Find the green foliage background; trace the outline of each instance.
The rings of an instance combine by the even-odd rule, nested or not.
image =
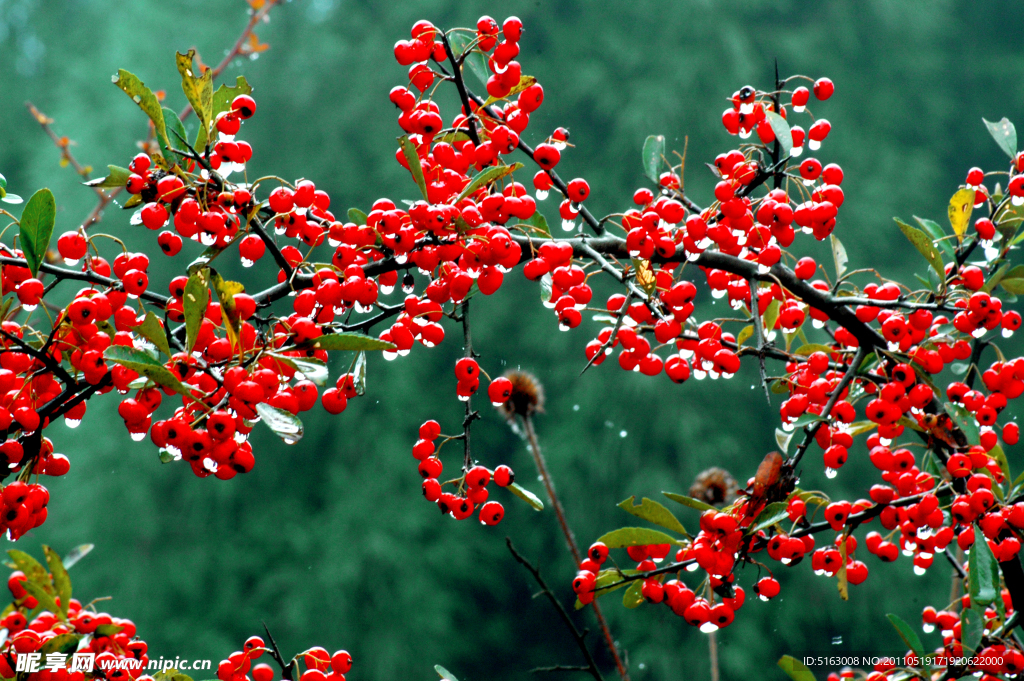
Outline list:
[[[405,78],[390,49],[420,17],[442,26],[473,25],[480,14],[519,15],[527,25],[520,62],[545,86],[546,100],[526,136],[531,141],[560,124],[570,128],[576,148],[564,153],[561,174],[589,179],[595,215],[623,210],[642,179],[639,150],[647,134],[664,133],[678,150],[689,135],[687,189],[701,202],[713,184],[702,164],[733,145],[718,121],[727,96],[743,84],[769,85],[775,57],[783,74],[829,75],[838,86],[834,99],[815,108],[834,128],[819,157],[844,166],[846,199],[837,231],[855,266],[871,266],[904,278],[925,267],[891,220],[916,214],[944,221],[946,202],[971,165],[1001,169],[1006,161],[979,121],[1007,116],[1022,124],[1024,23],[1018,5],[997,1],[730,2],[722,1],[544,2],[296,0],[277,9],[258,35],[273,46],[257,60],[238,60],[223,76],[245,75],[255,87],[260,110],[242,133],[255,149],[254,172],[312,178],[333,197],[335,208],[366,207],[377,197],[410,198],[416,190],[392,158],[398,129],[386,93]],[[368,394],[337,419],[311,412],[304,441],[290,448],[259,432],[256,470],[229,483],[195,479],[184,465],[161,466],[150,444],[130,442],[110,397],[89,405],[89,417],[77,431],[58,425],[51,436],[73,462],[69,476],[51,481],[50,521],[20,542],[28,550],[46,542],[63,552],[84,541],[98,547],[72,574],[80,597],[112,596],[109,611],[136,620],[153,656],[221,659],[266,622],[287,652],[317,644],[354,653],[353,680],[430,679],[436,662],[468,681],[522,678],[532,666],[580,661],[571,640],[503,546],[507,533],[569,602],[573,569],[550,511],[537,514],[508,497],[506,521],[495,530],[443,519],[422,499],[410,451],[419,422],[436,417],[448,432],[457,430],[462,404],[454,399],[450,366],[461,345],[453,339],[435,351],[419,348],[402,362],[371,361]],[[538,421],[540,437],[577,536],[584,543],[632,519],[613,506],[623,498],[686,490],[698,472],[711,465],[725,466],[743,481],[771,447],[778,400],[769,409],[749,370],[730,381],[673,384],[619,371],[612,362],[579,378],[587,332],[558,333],[552,315],[540,306],[535,286],[514,275],[499,295],[475,304],[474,338],[489,372],[516,365],[536,372],[548,390],[547,412]],[[0,167],[13,191],[25,195],[49,185],[58,197],[58,233],[79,223],[94,202],[21,106],[32,99],[76,145],[73,152],[88,165],[126,164],[144,130],[144,117],[108,80],[125,67],[182,106],[172,52],[196,46],[207,63],[217,62],[245,23],[244,2],[0,0]],[[873,576],[841,603],[833,581],[813,577],[807,564],[782,574],[783,595],[769,606],[750,598],[733,626],[719,634],[724,678],[782,676],[772,665],[780,655],[883,654],[902,652],[882,613],[895,612],[914,624],[926,601],[941,606],[948,593],[948,568],[938,563],[926,577],[915,577],[907,560],[885,567],[866,556]],[[605,609],[638,681],[708,677],[707,638],[659,606],[626,612],[611,596]],[[474,451],[486,463],[510,462],[537,492],[525,446],[495,414],[474,428]],[[875,476],[860,447],[829,488],[857,496]],[[129,227],[127,213],[110,208],[102,226],[137,249],[152,248],[152,235]],[[818,459],[808,457],[803,486],[825,486]],[[831,261],[824,248],[801,238],[797,251]],[[172,271],[157,257],[150,277],[161,288]],[[679,516],[692,527],[696,514],[680,507]],[[1021,469],[1020,452],[1010,449],[1011,467]],[[748,569],[739,580],[748,587],[757,577]],[[554,225],[555,203],[541,204]],[[603,666],[613,673],[593,636]]]

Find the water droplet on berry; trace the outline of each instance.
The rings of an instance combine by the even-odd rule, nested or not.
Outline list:
[[[398,355],[397,352],[387,351],[383,351],[382,354],[383,358],[387,361],[392,361],[397,358]]]
[[[713,633],[719,629],[717,625],[711,622],[706,622],[700,626],[700,632],[709,634]]]
[[[38,307],[38,304],[22,304],[22,309],[27,312],[31,312],[32,311]]]
[[[1013,330],[1004,328],[1003,330],[1002,328],[1001,334],[1003,338],[1009,338],[1013,336],[1014,332]]]
[[[1019,206],[1024,205],[1024,196],[1012,196],[1011,203],[1015,206]]]
[[[699,566],[698,564],[694,562],[686,566],[685,570],[688,572],[695,572],[698,568],[699,570]]]
[[[74,259],[64,258],[64,261],[65,265],[70,267],[78,264],[80,260],[78,259]]]
[[[806,106],[795,106],[795,104],[792,108],[793,111],[797,113],[801,113],[805,111],[806,110]]]
[[[920,576],[922,576],[926,574],[926,569],[920,566],[916,565],[915,565],[913,569],[915,575]]]
[[[567,145],[567,143],[563,141],[557,141],[557,140],[553,142],[553,146],[558,150],[560,151],[565,149]]]
[[[981,327],[973,331],[971,335],[975,338],[980,338],[987,333],[987,328]]]
[[[922,625],[922,631],[927,634],[927,633],[931,633],[935,631],[935,625],[933,624],[926,623]]]
[[[798,147],[792,147],[790,156],[794,158],[800,156],[803,152],[803,147],[802,146]]]
[[[810,139],[807,144],[807,145],[811,151],[816,151],[822,146],[820,140]]]
[[[130,433],[130,436],[133,441],[137,442],[142,441],[146,437],[147,433],[145,432],[140,432],[136,433],[132,432],[134,433]]]
[[[698,380],[704,380],[708,374],[702,370],[698,369],[694,366],[693,375],[694,379]]]
[[[395,262],[400,265],[405,264],[408,260],[408,255],[404,253],[402,254],[395,254]]]
[[[837,469],[826,467],[825,470],[825,476],[830,479],[834,479],[837,475],[838,472]]]
[[[291,438],[287,437],[283,438],[282,438],[284,443],[288,445],[292,445],[298,442],[298,439]]]
[[[390,295],[394,291],[395,287],[393,286],[382,285],[379,286],[379,290],[382,295]]]
[[[771,267],[761,264],[759,264],[757,269],[758,273],[762,275],[766,274],[770,271]]]
[[[217,236],[208,232],[200,232],[200,243],[203,245],[208,247],[213,245],[217,240]]]
[[[717,300],[722,298],[726,295],[727,291],[723,289],[719,290],[712,290],[712,297]]]
[[[547,190],[537,190],[535,193],[537,200],[544,200],[548,197],[550,192]]]
[[[286,228],[282,226],[275,226],[274,233],[279,236],[284,235],[286,231]]]
[[[64,422],[67,427],[73,429],[78,427],[81,423],[81,419],[76,419],[64,418]]]
[[[252,267],[255,263],[255,261],[251,260],[248,259],[243,257],[244,258],[240,258],[240,263],[241,261],[242,266],[247,268]]]
[[[127,297],[132,300],[136,300],[140,297],[138,295],[129,293]]]
[[[739,138],[744,140],[750,138],[752,133],[752,129],[745,130],[741,128],[738,134]]]
[[[812,319],[812,325],[814,329],[820,329],[824,328],[824,321],[819,320],[815,319]]]
[[[567,232],[572,231],[576,228],[576,224],[574,220],[563,219],[561,223],[563,231]],[[637,256],[639,253],[637,251]]]

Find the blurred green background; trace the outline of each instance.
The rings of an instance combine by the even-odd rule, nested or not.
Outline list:
[[[702,164],[733,145],[718,120],[729,95],[745,83],[769,88],[776,57],[782,74],[828,75],[837,83],[834,99],[814,107],[834,128],[818,158],[844,166],[846,199],[837,230],[855,266],[873,266],[903,279],[925,267],[891,220],[917,214],[944,222],[945,204],[971,165],[1003,169],[1005,160],[979,119],[1017,118],[1024,98],[1023,23],[1018,3],[885,0],[838,3],[750,0],[742,2],[416,1],[296,0],[278,7],[257,33],[271,51],[230,65],[223,78],[244,74],[255,87],[260,110],[241,134],[255,146],[254,173],[311,178],[332,195],[335,209],[366,208],[378,197],[413,198],[415,188],[393,158],[398,127],[386,93],[406,78],[390,47],[421,17],[443,26],[472,26],[481,14],[521,16],[526,26],[520,61],[545,87],[546,99],[525,137],[534,143],[558,125],[569,127],[576,147],[564,152],[559,173],[589,179],[595,215],[624,210],[642,178],[639,150],[646,135],[663,133],[678,150],[689,135],[688,192],[704,204],[714,180]],[[199,480],[183,465],[161,465],[150,443],[133,443],[120,425],[113,396],[94,402],[79,430],[56,425],[50,436],[74,464],[68,477],[46,481],[53,493],[48,523],[18,543],[28,551],[48,542],[62,552],[86,541],[97,547],[72,573],[79,597],[111,596],[110,612],[134,619],[154,656],[221,659],[267,623],[287,653],[317,644],[354,653],[353,680],[432,679],[437,662],[467,681],[521,678],[535,665],[581,663],[572,640],[503,545],[508,534],[570,604],[571,563],[551,512],[536,513],[505,494],[507,519],[496,529],[444,519],[422,499],[410,449],[420,422],[435,417],[451,433],[462,419],[449,368],[461,345],[452,340],[432,352],[419,347],[403,361],[370,360],[368,394],[335,419],[318,409],[305,417],[306,439],[291,448],[259,429],[255,471],[234,481]],[[519,366],[535,372],[547,389],[547,412],[537,420],[540,438],[575,532],[582,544],[634,519],[614,507],[623,498],[687,490],[699,471],[718,464],[745,481],[773,442],[778,397],[769,409],[749,367],[731,381],[674,383],[621,372],[612,362],[579,378],[591,321],[573,333],[558,333],[552,314],[540,306],[536,286],[513,274],[499,296],[475,301],[474,340],[488,372]],[[144,129],[144,116],[108,79],[119,68],[127,68],[183,106],[173,53],[195,45],[206,63],[218,62],[246,22],[245,2],[229,1],[0,0],[0,168],[17,194],[51,186],[58,199],[58,232],[76,226],[95,202],[21,105],[29,99],[55,120],[54,130],[75,140],[73,152],[85,164],[127,164]],[[872,576],[842,603],[832,580],[813,577],[808,564],[782,572],[783,594],[769,605],[750,598],[732,626],[718,634],[723,678],[783,678],[773,665],[780,655],[882,655],[902,652],[884,612],[917,622],[923,604],[946,605],[950,570],[939,561],[926,577],[915,577],[906,559],[885,568],[865,553]],[[659,606],[627,611],[611,596],[604,607],[637,681],[708,677],[707,638]],[[511,463],[526,484],[540,493],[525,446],[484,403],[485,418],[473,428],[474,452],[485,464]],[[808,457],[802,485],[856,498],[876,477],[860,445],[835,481],[825,481],[818,457]],[[140,249],[153,249],[152,235],[128,226],[128,214],[111,207],[101,227]],[[824,247],[801,237],[795,251],[831,261]],[[150,277],[162,289],[173,270],[156,258]],[[590,640],[609,679],[616,676],[594,634]],[[557,225],[556,205],[551,198],[540,206]],[[697,513],[678,507],[683,522],[695,526]],[[738,580],[747,588],[757,576],[749,569]],[[1011,467],[1020,468],[1019,451],[1010,450]],[[594,629],[589,611],[577,618]]]

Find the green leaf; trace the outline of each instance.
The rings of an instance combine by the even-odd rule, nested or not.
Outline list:
[[[969,444],[974,445],[979,444],[980,438],[979,429],[974,417],[962,406],[950,402],[946,402],[943,407],[947,413],[953,420],[965,436]]]
[[[105,624],[97,627],[94,633],[94,637],[102,636],[111,637],[121,632],[123,628],[121,625],[109,624]]]
[[[1005,263],[994,272],[985,283],[981,290],[987,293],[991,293],[1000,282],[1011,270],[1011,266],[1009,263]]]
[[[836,269],[836,274],[837,278],[841,278],[846,271],[849,260],[845,247],[833,233],[830,237],[830,241]]]
[[[129,347],[116,345],[111,345],[104,352],[104,359],[126,367],[133,370],[160,385],[174,390],[181,394],[186,395],[195,399],[190,388],[181,382],[178,376],[144,351]]]
[[[833,349],[828,346],[820,344],[805,344],[794,350],[793,354],[803,356],[808,356],[816,352],[822,352],[828,355],[832,353]]]
[[[0,190],[0,201],[14,205],[23,203],[23,198],[16,194],[7,192]]]
[[[261,403],[256,405],[255,409],[260,416],[263,423],[288,444],[294,444],[303,437],[303,424],[296,416],[287,411],[266,403]]]
[[[623,606],[629,609],[634,609],[643,604],[644,600],[642,592],[644,582],[641,580],[635,580],[626,590],[623,596]]]
[[[541,302],[545,304],[549,303],[554,304],[551,300],[553,292],[553,280],[550,273],[545,273],[539,280]]]
[[[306,344],[314,348],[329,351],[351,351],[384,350],[395,350],[397,346],[388,342],[362,334],[347,332],[343,332],[319,336]]]
[[[225,280],[214,270],[210,268],[210,282],[221,306],[222,317],[227,336],[232,348],[240,347],[239,335],[240,331],[240,323],[234,300],[235,296],[245,292],[244,285],[238,282]]]
[[[519,83],[511,89],[511,91],[504,97],[498,98],[490,96],[482,106],[487,107],[499,101],[510,99],[511,97],[520,93],[527,88],[535,84],[537,81],[535,77],[527,75],[521,75]]]
[[[194,260],[187,266],[187,271],[190,276],[194,275],[209,264],[226,249],[216,246],[209,246]]]
[[[647,137],[643,145],[642,156],[644,174],[654,182],[658,182],[660,174],[659,171],[665,151],[665,137],[662,135],[652,135]]]
[[[506,488],[514,495],[525,501],[537,511],[543,510],[544,506],[543,502],[534,494],[525,488],[514,482],[512,482]]]
[[[197,77],[194,72],[194,65],[195,49],[190,49],[186,54],[176,53],[176,62],[177,68],[182,78],[182,89],[185,95],[199,119],[201,127],[209,131],[212,120],[213,98],[213,69],[207,69],[204,73]]]
[[[222,83],[213,94],[212,101],[211,120],[215,121],[219,114],[230,110],[231,102],[239,95],[244,94],[248,95],[252,93],[252,89],[243,76],[237,76],[235,86],[230,87]],[[195,146],[197,150],[205,149],[207,142],[207,131],[200,125]]]
[[[787,502],[779,501],[767,505],[756,518],[753,526],[747,533],[752,534],[773,526],[789,517],[786,511],[788,506]]]
[[[353,367],[353,386],[357,395],[360,396],[364,395],[366,390],[367,368],[367,357],[365,351],[360,351],[357,355]]]
[[[778,428],[775,429],[775,436],[776,442],[784,455],[788,452],[788,448],[797,431],[795,430],[788,432]]]
[[[763,313],[763,330],[766,335],[773,330],[778,319],[780,308],[780,304],[777,299],[773,299],[766,308]]]
[[[970,550],[969,563],[969,591],[972,605],[985,606],[990,605],[997,597],[999,593],[999,565],[980,527],[976,526],[976,539]]]
[[[994,123],[982,118],[983,121],[991,135],[1001,149],[1012,159],[1016,157],[1017,143],[1017,134],[1013,123],[1004,117],[999,121]]]
[[[61,653],[69,655],[77,651],[79,643],[82,637],[78,635],[70,633],[64,633],[56,636],[50,639],[40,647],[39,651],[44,657],[51,653]]]
[[[793,681],[816,681],[814,675],[807,666],[800,661],[788,655],[784,655],[779,660],[777,664]]]
[[[368,216],[361,211],[355,208],[350,208],[347,213],[349,221],[358,225],[365,225],[367,222]]]
[[[275,358],[284,364],[301,373],[305,378],[311,381],[318,386],[322,386],[326,384],[329,377],[329,373],[327,365],[318,359],[314,358],[289,356],[273,352],[267,354]]]
[[[889,613],[887,617],[909,649],[918,657],[923,657],[924,649],[921,640],[917,634],[906,622],[896,615]]]
[[[185,286],[182,302],[186,328],[186,352],[191,353],[196,341],[201,324],[207,310],[210,300],[210,295],[208,277],[208,270],[204,268],[196,272],[189,277]]]
[[[961,243],[967,230],[975,199],[975,190],[967,188],[962,188],[956,192],[950,200],[948,208],[948,215],[952,228],[958,239]]]
[[[775,112],[766,111],[765,115],[776,138],[780,145],[780,158],[785,158],[790,156],[792,149],[792,134],[791,129],[787,121],[782,116]]]
[[[551,238],[551,232],[547,221],[543,214],[538,209],[528,220],[522,221],[518,224],[524,224],[529,225],[548,238]]]
[[[511,174],[518,169],[523,167],[523,164],[518,162],[511,165],[493,166],[484,169],[478,173],[462,191],[455,201],[456,204],[479,189],[481,187]]]
[[[45,590],[52,593],[53,589],[51,580],[47,571],[35,558],[28,554],[19,550],[12,549],[7,551],[17,568],[25,574],[29,581],[37,584]]]
[[[643,546],[653,544],[677,544],[676,539],[660,531],[646,528],[624,527],[607,533],[595,540],[605,544],[610,548],[623,548],[631,546]]]
[[[147,311],[144,320],[138,326],[134,327],[134,331],[138,333],[150,342],[168,357],[172,355],[168,342],[166,333],[162,324],[158,317],[150,311]]]
[[[806,412],[792,422],[794,429],[802,428],[824,419],[820,415],[809,412]]]
[[[596,598],[612,592],[632,584],[632,582],[623,581],[623,577],[637,575],[639,571],[632,569],[621,569],[612,568],[603,570],[599,572],[595,581],[594,592]],[[585,606],[577,599],[575,605],[575,609],[580,609]]]
[[[73,566],[94,549],[94,544],[87,543],[76,546],[68,552],[64,558],[63,563],[66,569],[69,569]]]
[[[676,502],[700,511],[713,510],[717,510],[715,507],[702,501],[683,495],[667,492],[661,492],[665,497]]]
[[[56,209],[54,196],[49,189],[43,188],[34,193],[25,206],[20,220],[19,243],[24,253],[24,257],[33,276],[37,274],[41,264],[45,261],[45,256],[52,234],[55,222],[55,213]]]
[[[997,444],[989,451],[989,455],[993,457],[999,465],[1003,473],[1005,481],[1010,481],[1012,478],[1007,458],[1001,445]]]
[[[424,200],[428,200],[427,190],[419,155],[414,144],[409,140],[408,136],[401,136],[398,140],[402,152],[407,162],[411,174],[414,181],[420,190]]]
[[[109,174],[105,177],[96,179],[83,183],[85,186],[103,188],[118,188],[126,186],[129,177],[131,173],[128,169],[112,165],[108,165]]]
[[[618,504],[618,507],[635,516],[685,536],[689,535],[682,523],[665,507],[659,503],[645,497],[639,505],[634,504],[635,496],[632,496]]]
[[[153,123],[157,140],[164,147],[168,146],[168,140],[162,108],[156,96],[138,77],[121,68],[116,75],[112,77],[112,81],[134,101],[147,115]]]
[[[943,250],[951,260],[955,255],[954,250],[947,237],[948,236],[940,225],[934,221],[929,219],[914,216],[914,218],[926,233],[933,239],[933,243]]]
[[[60,599],[60,609],[66,619],[68,612],[72,590],[71,582],[66,569],[59,556],[54,550],[47,546],[43,545],[44,552],[50,572],[52,576],[53,584],[56,594]]]
[[[1003,276],[999,281],[999,285],[1008,292],[1015,295],[1024,295],[1024,265],[1018,265],[1013,267],[1007,272]]]
[[[931,239],[923,232],[907,224],[897,218],[895,219],[901,230],[906,237],[930,264],[939,276],[940,281],[945,281],[945,276],[943,262]]]
[[[747,340],[754,334],[754,328],[752,324],[748,324],[741,329],[736,338],[736,344],[741,345]]]
[[[153,675],[154,681],[192,681],[192,678],[187,675],[180,672],[176,669],[172,668],[164,671],[159,672]]]
[[[185,128],[182,122],[174,111],[164,106],[163,110],[167,131],[169,146],[162,146],[161,149],[170,166],[176,164],[181,167],[186,167],[186,157],[171,150],[172,148],[184,151],[187,140]]]
[[[54,596],[45,589],[39,583],[32,581],[27,581],[22,583],[22,585],[26,592],[37,599],[38,603],[43,609],[51,612],[57,615],[58,613],[63,614],[57,605]]]
[[[977,650],[984,632],[984,617],[982,613],[972,607],[970,608],[963,608],[961,614],[961,640],[964,651],[970,651]]]
[[[470,69],[483,85],[486,86],[490,73],[487,64],[487,56],[478,50],[473,50],[462,59],[463,66],[469,66]],[[461,55],[465,53],[466,48],[475,37],[469,33],[461,32],[453,33],[449,37],[450,44],[457,58],[461,58]]]
[[[456,677],[449,671],[443,667],[439,665],[435,665],[435,670],[439,676],[443,681],[458,681],[457,677]]]

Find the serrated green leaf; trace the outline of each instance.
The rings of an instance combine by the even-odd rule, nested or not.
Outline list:
[[[816,681],[814,675],[804,663],[788,655],[784,655],[779,660],[777,664],[793,681]]]
[[[643,580],[636,580],[628,587],[623,595],[623,606],[629,609],[634,609],[643,604],[644,598],[642,593],[643,585]]]
[[[37,274],[41,265],[45,260],[45,255],[48,248],[54,227],[56,209],[54,196],[48,188],[43,188],[34,193],[25,206],[20,219],[19,244],[24,253],[25,260],[33,276]]]
[[[667,498],[681,504],[700,511],[713,510],[717,510],[715,507],[702,501],[683,495],[667,492],[661,492]]]
[[[131,173],[128,169],[112,165],[107,165],[109,172],[106,177],[96,179],[83,183],[86,186],[97,188],[119,188],[125,186]]]
[[[906,237],[929,263],[939,276],[940,281],[944,281],[945,277],[943,262],[931,239],[923,232],[911,226],[896,218],[895,220],[903,233]]]
[[[685,536],[689,535],[682,523],[665,507],[659,503],[647,498],[643,498],[641,504],[634,504],[635,496],[631,497],[619,503],[618,507],[635,516]]]
[[[169,145],[165,122],[162,108],[156,96],[138,77],[124,69],[120,69],[117,75],[112,78],[113,83],[128,95],[147,115],[153,123],[157,140],[164,148]]]
[[[514,495],[527,502],[536,511],[543,511],[544,505],[540,498],[525,488],[514,482],[512,482],[506,488]]]
[[[792,148],[792,134],[791,129],[787,121],[782,116],[775,112],[766,110],[765,115],[774,134],[780,146],[780,158],[785,158],[791,155]]]
[[[314,348],[329,351],[362,351],[385,350],[395,350],[397,346],[388,342],[362,334],[347,332],[342,332],[327,335],[323,335],[311,340],[306,344]]]
[[[957,426],[963,433],[969,444],[974,445],[979,444],[980,438],[979,428],[975,419],[963,406],[949,402],[947,402],[943,405],[946,412],[953,420]]]
[[[982,118],[983,121],[991,135],[1001,149],[1012,159],[1016,157],[1017,141],[1017,134],[1013,123],[1004,117],[999,121],[994,123]]]
[[[138,326],[134,327],[134,331],[138,333],[153,344],[154,346],[168,357],[172,355],[168,342],[166,333],[162,324],[158,317],[150,311],[147,311],[144,320]]]
[[[991,604],[997,597],[999,593],[999,565],[980,527],[975,526],[975,541],[970,550],[969,563],[969,591],[972,605],[986,606]]]
[[[642,156],[644,174],[654,182],[658,182],[660,174],[659,171],[665,151],[665,137],[662,135],[652,135],[647,137],[643,145]]]
[[[60,600],[60,610],[66,620],[68,612],[72,590],[71,582],[66,569],[57,553],[50,547],[43,545],[44,552],[52,579],[53,586],[57,596]]]
[[[420,190],[424,200],[428,200],[427,190],[420,159],[415,146],[407,136],[401,136],[398,140],[402,152],[409,167],[409,170],[415,183]]]
[[[159,385],[172,389],[181,394],[194,398],[191,389],[180,381],[179,377],[144,351],[124,346],[112,345],[105,350],[103,355],[105,360],[124,366],[148,378]]]
[[[209,269],[202,268],[189,277],[185,286],[182,300],[186,329],[186,352],[191,353],[196,341],[201,324],[207,310],[210,301],[209,280]]]
[[[456,204],[479,189],[481,187],[496,181],[511,174],[518,169],[523,167],[523,164],[518,162],[511,165],[493,166],[484,169],[478,173],[462,191],[455,201]]]

